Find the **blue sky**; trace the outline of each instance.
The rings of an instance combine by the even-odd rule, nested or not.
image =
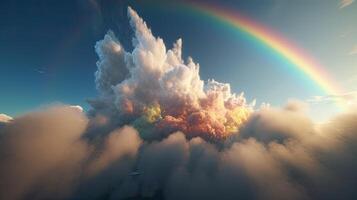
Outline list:
[[[324,95],[308,80],[289,68],[285,63],[275,57],[268,51],[247,40],[238,33],[221,25],[212,22],[201,16],[190,14],[172,4],[156,1],[81,0],[77,1],[34,0],[24,1],[0,1],[1,28],[0,33],[0,89],[1,93],[0,104],[0,112],[15,116],[51,102],[60,102],[88,107],[86,100],[96,96],[94,81],[97,57],[94,51],[95,42],[101,39],[109,29],[113,30],[125,47],[130,50],[132,33],[127,18],[126,9],[129,4],[140,14],[152,29],[154,35],[162,37],[168,47],[179,37],[183,39],[183,52],[185,57],[190,56],[201,65],[201,77],[205,80],[211,78],[231,84],[233,90],[239,94],[243,90],[249,100],[257,99],[258,103],[267,102],[276,106],[282,105],[292,98],[306,100],[316,95]],[[336,0],[295,1],[291,0],[237,1],[210,1],[228,6],[273,29],[300,46],[311,56],[316,59],[347,92],[357,90],[357,3],[353,2],[341,9],[341,2]],[[315,118],[323,118],[337,109],[329,103],[313,104],[311,109]]]

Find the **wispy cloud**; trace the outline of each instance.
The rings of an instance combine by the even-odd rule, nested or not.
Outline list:
[[[350,77],[345,79],[345,81],[341,82],[344,84],[342,85],[350,86],[352,84],[356,84],[357,82],[357,74],[355,74],[351,76]]]
[[[357,91],[351,91],[353,92],[349,92],[340,94],[329,95],[323,96],[314,96],[311,98],[307,100],[307,102],[312,103],[329,103],[340,102],[344,102],[347,104],[353,104],[357,103]]]
[[[340,3],[340,4],[339,8],[342,9],[346,7],[351,5],[354,1],[355,0],[341,0]]]
[[[346,31],[344,32],[339,35],[340,38],[344,38],[348,37],[351,33],[351,31]]]

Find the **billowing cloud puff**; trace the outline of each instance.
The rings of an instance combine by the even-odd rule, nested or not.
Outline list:
[[[37,184],[41,184],[41,190],[45,196],[46,191],[52,195],[57,192],[57,187],[66,191],[65,187],[71,188],[76,178],[80,163],[86,155],[88,147],[79,140],[87,125],[87,118],[80,113],[71,108],[67,107],[65,108],[52,108],[45,112],[40,112],[28,114],[17,118],[0,130],[1,134],[0,159],[1,164],[0,169],[1,184],[0,191],[0,199],[16,199],[27,195],[31,195],[29,190]],[[59,197],[65,193],[58,193]],[[50,172],[55,169],[56,173]]]
[[[132,157],[136,154],[141,143],[141,140],[134,129],[127,127],[121,128],[107,134],[107,137],[100,141],[90,142],[83,137],[89,120],[84,114],[71,106],[57,106],[16,118],[10,123],[4,125],[0,130],[1,135],[0,142],[0,175],[1,179],[0,190],[0,199],[64,199],[75,190],[73,189],[80,184],[82,180],[89,180],[108,167],[124,157],[123,161]]]
[[[101,96],[91,102],[94,108],[87,114],[75,106],[58,105],[17,117],[0,127],[0,199],[67,199],[71,200],[98,199],[273,199],[357,199],[356,185],[357,151],[357,109],[337,116],[328,123],[316,125],[304,114],[305,106],[297,101],[290,101],[284,108],[274,108],[266,104],[259,111],[252,111],[242,95],[231,94],[229,85],[210,80],[205,85],[198,75],[198,65],[191,60],[185,63],[181,59],[181,39],[176,43],[173,49],[166,51],[162,39],[153,37],[146,25],[133,10],[129,9],[129,16],[135,29],[134,50],[130,53],[125,51],[112,33],[108,33],[96,46],[99,57],[96,84]]]
[[[182,40],[178,39],[171,49],[167,50],[162,38],[154,38],[151,31],[135,11],[129,8],[128,13],[135,35],[133,42],[134,48],[131,53],[126,51],[111,31],[103,39],[96,44],[96,50],[99,56],[98,67],[96,74],[96,85],[101,95],[98,99],[91,102],[96,113],[107,115],[116,116],[117,121],[131,124],[139,129],[144,138],[159,138],[172,131],[183,131],[187,136],[192,137],[199,135],[208,139],[218,139],[225,138],[238,130],[240,126],[247,118],[252,110],[251,105],[247,104],[243,94],[237,95],[231,92],[230,85],[211,80],[205,84],[199,75],[199,66],[190,58],[185,62],[182,58]]]

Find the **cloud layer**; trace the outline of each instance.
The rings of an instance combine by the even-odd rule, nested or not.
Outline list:
[[[242,95],[235,95],[230,92],[229,85],[211,81],[205,85],[198,75],[198,66],[190,59],[185,64],[181,59],[181,39],[176,43],[173,49],[167,51],[162,39],[153,37],[143,20],[130,8],[129,15],[135,31],[134,50],[130,53],[126,52],[111,31],[95,46],[99,56],[96,84],[101,96],[91,102],[94,108],[87,115],[80,107],[61,105],[51,107],[18,117],[0,126],[0,199],[68,199],[72,200],[91,199],[275,199],[356,199],[357,169],[357,110],[337,116],[327,124],[315,125],[304,113],[304,106],[296,101],[289,102],[284,108],[272,108],[268,106],[253,112]],[[226,137],[215,137],[219,133],[227,133],[227,123],[230,119],[234,126]],[[240,114],[236,117],[228,113],[236,111]]]
[[[0,190],[0,199],[118,199],[135,198],[192,199],[323,199],[357,198],[355,188],[357,177],[355,170],[357,166],[356,154],[357,130],[357,112],[338,116],[328,124],[317,126],[299,110],[269,108],[253,113],[242,127],[240,134],[231,135],[224,143],[210,143],[199,137],[188,139],[183,132],[174,132],[161,140],[153,141],[144,141],[133,127],[124,126],[104,134],[98,128],[97,119],[89,119],[79,110],[69,106],[57,106],[16,118],[0,128],[0,175],[1,179]],[[88,137],[89,129],[98,131],[96,137]]]

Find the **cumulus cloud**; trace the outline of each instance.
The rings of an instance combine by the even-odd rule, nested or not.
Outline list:
[[[129,123],[139,129],[143,137],[152,138],[160,138],[168,132],[181,131],[191,137],[200,135],[207,138],[216,139],[224,138],[237,131],[242,123],[246,120],[252,110],[253,104],[248,104],[245,99],[243,93],[238,95],[231,92],[230,84],[209,80],[205,83],[199,76],[199,66],[189,57],[186,62],[182,58],[182,40],[178,39],[171,49],[167,49],[162,39],[154,36],[146,24],[135,11],[128,7],[128,14],[134,33],[133,44],[134,48],[132,52],[127,52],[111,31],[100,41],[95,46],[100,60],[97,62],[98,70],[95,74],[97,88],[102,96],[91,101],[95,114],[102,114],[117,119],[117,123]]]
[[[126,52],[112,33],[108,33],[103,40],[97,43],[96,50],[99,54],[98,69],[95,82],[101,96],[91,102],[94,108],[88,114],[75,106],[58,105],[50,107],[18,117],[0,127],[0,199],[67,199],[71,200],[94,199],[275,199],[356,199],[357,161],[357,110],[337,116],[328,123],[317,125],[305,115],[306,105],[296,100],[289,101],[284,108],[274,108],[265,103],[259,111],[250,110],[251,106],[246,104],[243,94],[237,95],[231,93],[229,85],[211,80],[205,84],[198,76],[198,65],[191,60],[184,64],[181,58],[181,39],[176,43],[173,49],[166,51],[162,39],[153,37],[143,20],[130,8],[129,13],[135,32],[134,49],[131,53]],[[231,133],[225,136],[213,139],[206,136],[218,133],[222,124],[225,131],[229,128],[227,122],[234,123]],[[228,114],[235,111],[239,115]]]
[[[339,6],[340,9],[350,6],[354,1],[355,0],[341,0]]]

